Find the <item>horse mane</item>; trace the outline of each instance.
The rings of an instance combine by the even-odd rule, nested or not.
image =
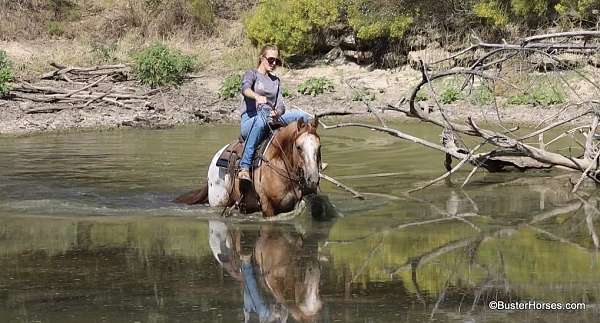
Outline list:
[[[304,133],[312,134],[318,137],[317,128],[314,124],[302,122],[300,126],[297,121],[291,123],[286,126],[281,128],[275,133],[275,137],[273,139],[273,143],[270,147],[266,157],[269,159],[274,159],[276,158],[283,159],[285,155],[289,158],[292,154],[295,140]],[[281,145],[281,148],[278,146]]]

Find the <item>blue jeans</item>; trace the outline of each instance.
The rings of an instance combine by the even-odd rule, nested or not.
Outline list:
[[[265,303],[263,298],[258,288],[256,280],[254,276],[254,272],[252,264],[244,263],[242,265],[242,274],[244,282],[243,292],[244,304],[244,312],[248,314],[254,312],[258,314],[261,321],[268,317],[271,312],[268,307]]]
[[[254,115],[249,115],[248,112],[243,113],[241,117],[241,134],[245,141],[245,145],[244,150],[240,164],[241,168],[247,170],[251,168],[253,158],[257,147],[268,133],[269,129],[268,122],[271,109],[260,109]],[[299,110],[289,110],[279,117],[282,122],[286,124],[302,119],[307,123],[311,118],[309,114]]]

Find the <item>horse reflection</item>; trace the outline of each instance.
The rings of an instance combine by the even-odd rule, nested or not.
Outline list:
[[[317,252],[306,248],[303,236],[296,232],[289,232],[277,226],[269,225],[264,225],[257,229],[244,231],[227,225],[219,221],[210,221],[209,243],[214,256],[221,266],[235,279],[241,283],[244,302],[244,321],[248,323],[253,315],[257,315],[260,322],[287,322],[290,315],[294,320],[301,322],[308,322],[315,321],[323,306],[319,288],[321,273],[319,264],[317,260]]]

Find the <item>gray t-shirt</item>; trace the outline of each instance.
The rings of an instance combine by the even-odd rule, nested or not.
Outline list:
[[[257,110],[264,108],[271,108],[267,105],[257,107],[255,100],[247,97],[242,93],[249,88],[259,95],[265,96],[267,98],[267,102],[276,108],[278,115],[282,115],[285,111],[285,105],[282,94],[282,89],[280,85],[280,79],[276,76],[270,73],[262,74],[255,69],[251,69],[244,74],[241,86],[242,98],[240,106],[240,115],[247,111],[250,116],[254,116]]]

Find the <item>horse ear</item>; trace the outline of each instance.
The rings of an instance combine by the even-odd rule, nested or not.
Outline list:
[[[319,123],[319,117],[317,116],[316,115],[312,121],[311,125],[316,129],[318,127]]]
[[[298,131],[299,130],[304,126],[304,120],[305,119],[302,118],[298,119],[297,124]]]

